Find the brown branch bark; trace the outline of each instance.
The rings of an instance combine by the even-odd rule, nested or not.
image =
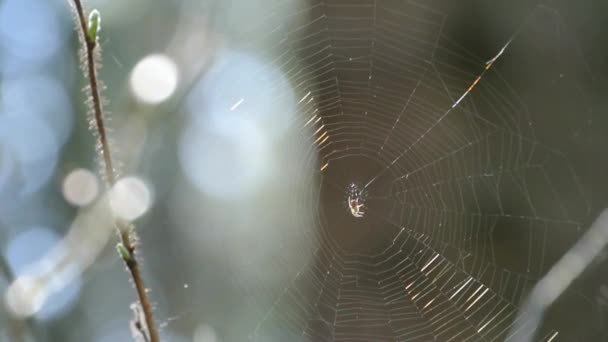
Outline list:
[[[95,55],[95,51],[97,44],[95,37],[91,37],[87,34],[88,20],[82,5],[81,0],[71,0],[76,13],[80,33],[80,37],[85,60],[84,71],[89,83],[88,94],[92,102],[92,108],[102,161],[104,165],[103,170],[107,189],[111,189],[116,180],[116,174],[114,170],[104,119],[104,115],[97,72],[97,68]],[[122,258],[134,284],[140,304],[142,308],[150,342],[159,342],[159,336],[153,316],[151,302],[148,295],[136,256],[135,246],[133,242],[136,238],[134,228],[130,225],[116,220],[115,224],[122,244],[130,255]]]

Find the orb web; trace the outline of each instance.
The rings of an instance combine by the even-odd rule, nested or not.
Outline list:
[[[274,17],[287,2],[277,5],[261,23],[242,38],[251,45],[271,41],[278,54],[272,61],[284,71],[299,97],[297,125],[310,147],[302,169],[316,171],[317,179],[309,187],[311,202],[302,202],[298,207],[312,212],[315,218],[314,233],[297,237],[314,241],[314,250],[295,252],[315,256],[278,289],[247,288],[249,303],[264,303],[263,298],[271,298],[269,306],[251,305],[257,309],[248,339],[259,341],[508,341],[523,300],[537,281],[580,235],[590,220],[590,200],[581,182],[560,128],[548,128],[555,116],[572,118],[578,124],[585,120],[575,114],[589,110],[580,92],[581,79],[567,77],[585,63],[561,29],[563,23],[557,11],[543,7],[529,10],[507,31],[488,38],[492,47],[481,56],[453,35],[455,18],[423,1],[328,0],[307,2],[289,14],[289,20]],[[568,340],[579,328],[548,321],[535,335],[538,341]],[[344,191],[353,183],[366,192],[364,217],[353,217],[345,207]],[[579,64],[562,63],[527,48],[541,36],[553,38],[548,44]],[[572,297],[578,311],[588,315],[595,309],[587,293],[572,289],[563,295]],[[281,269],[287,267],[279,258],[268,269]],[[527,86],[543,88],[526,97]]]

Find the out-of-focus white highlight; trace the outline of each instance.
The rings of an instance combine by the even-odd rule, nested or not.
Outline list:
[[[26,276],[21,276],[16,279],[9,287],[6,293],[5,302],[8,309],[14,316],[22,318],[30,317],[38,312],[41,308],[47,296],[45,286],[37,278]]]
[[[529,342],[534,341],[546,309],[564,293],[568,288],[598,256],[608,244],[608,209],[604,209],[588,230],[576,243],[544,276],[534,287],[519,312],[519,317],[515,320],[507,339],[516,341]],[[558,335],[553,335],[551,340]]]
[[[204,324],[203,325],[199,325],[196,329],[194,333],[193,340],[193,342],[221,342],[212,326]]]
[[[277,67],[252,55],[237,51],[225,49],[218,52],[214,62],[206,73],[204,78],[194,87],[187,100],[188,109],[193,115],[194,121],[203,124],[211,122],[217,125],[223,125],[226,120],[237,118],[253,121],[262,128],[264,135],[271,137],[279,136],[285,132],[295,116],[296,100],[292,86],[282,71]]]
[[[84,169],[76,169],[72,171],[65,177],[62,188],[64,197],[70,204],[77,206],[85,206],[91,203],[99,194],[99,185],[96,176],[91,171]]]
[[[188,128],[182,137],[180,149],[180,159],[185,173],[193,184],[200,190],[215,197],[228,198],[236,198],[250,194],[257,189],[270,173],[271,157],[267,139],[255,124],[249,120],[235,118],[226,121],[226,127],[212,127],[200,130],[193,128]]]
[[[129,221],[135,220],[144,214],[148,210],[151,205],[152,199],[152,194],[147,184],[140,179],[135,177],[126,177],[118,180],[111,189],[109,195],[110,205],[115,216],[121,219]]]
[[[174,92],[177,86],[179,75],[177,66],[174,61],[167,56],[162,54],[153,54],[145,57],[138,62],[131,73],[130,83],[133,94],[143,102],[151,104],[158,104],[168,99]]]
[[[11,239],[6,249],[6,258],[9,265],[17,277],[9,286],[4,295],[4,302],[9,312],[16,317],[25,318],[33,316],[40,320],[47,320],[61,315],[68,311],[76,303],[80,293],[81,281],[75,266],[65,262],[66,258],[70,253],[58,234],[47,228],[37,227],[23,232]]]
[[[251,55],[231,50],[223,50],[218,53],[214,63],[207,72],[203,80],[194,87],[187,100],[188,108],[191,114],[190,122],[180,138],[179,154],[181,165],[187,178],[201,191],[215,197],[230,199],[239,199],[246,198],[256,192],[270,178],[277,168],[275,146],[276,138],[283,137],[293,119],[295,108],[295,102],[292,87],[280,69]]]

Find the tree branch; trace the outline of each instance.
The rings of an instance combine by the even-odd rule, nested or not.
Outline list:
[[[71,0],[76,13],[83,56],[83,70],[90,86],[86,90],[90,99],[94,120],[94,128],[97,134],[103,168],[103,176],[105,180],[107,189],[111,189],[116,180],[116,174],[113,165],[104,119],[103,107],[100,92],[100,83],[97,77],[98,66],[96,61],[97,33],[99,22],[98,17],[93,32],[89,31],[87,19],[80,0]],[[148,296],[136,256],[135,245],[136,236],[133,226],[115,219],[115,223],[117,231],[121,241],[119,245],[123,246],[127,253],[119,254],[123,260],[134,284],[143,313],[150,342],[159,342],[159,335],[153,318],[151,301]]]

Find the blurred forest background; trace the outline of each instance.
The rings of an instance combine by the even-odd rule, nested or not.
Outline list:
[[[102,18],[100,36],[103,60],[101,72],[114,152],[122,178],[111,208],[137,225],[145,279],[165,341],[297,341],[320,340],[298,331],[264,330],[269,318],[285,308],[275,306],[307,267],[330,270],[332,262],[321,259],[325,246],[314,237],[331,235],[344,250],[367,253],[390,246],[394,231],[378,232],[384,223],[373,212],[390,218],[397,200],[390,200],[384,209],[370,197],[370,220],[363,236],[352,232],[345,201],[346,186],[355,179],[367,181],[378,169],[365,159],[327,160],[330,149],[317,152],[315,130],[305,124],[326,99],[338,94],[347,106],[353,95],[343,84],[330,89],[322,82],[324,70],[313,56],[320,47],[307,50],[306,35],[328,28],[323,18],[364,16],[382,6],[398,8],[409,1],[149,0],[86,0],[86,10],[99,9]],[[111,228],[103,183],[99,180],[95,138],[89,129],[72,9],[68,0],[0,0],[0,250],[1,254],[0,287],[3,303],[0,313],[0,340],[9,341],[16,336],[35,341],[130,341],[131,305],[137,298],[114,248],[117,238]],[[606,205],[608,198],[608,119],[606,101],[608,6],[605,1],[542,1],[555,15],[534,16],[539,1],[420,1],[425,10],[410,14],[419,19],[432,9],[446,19],[439,32],[473,57],[444,74],[463,80],[448,85],[457,98],[515,32],[522,30],[494,68],[534,115],[534,139],[559,151],[557,160],[545,158],[553,167],[574,168],[577,178],[557,172],[553,178],[561,196],[572,191],[567,215],[547,229],[550,238],[536,243],[553,262],[573,244]],[[585,304],[577,318],[578,305],[567,301],[547,318],[555,327],[566,329],[564,341],[595,341],[608,335],[608,280],[604,253],[575,285]],[[16,279],[41,287],[28,303],[15,302],[10,289]],[[376,134],[383,138],[388,134],[372,126],[344,139],[361,147]],[[505,263],[517,264],[519,241],[504,234]],[[356,20],[344,20],[334,32],[342,32],[368,25]],[[322,111],[330,137],[343,124]],[[329,160],[328,176],[338,189],[323,185],[318,170]],[[395,157],[373,160],[382,170]],[[357,79],[357,66],[349,75],[337,75],[342,80]],[[402,164],[398,170],[389,169],[393,179],[405,174]],[[528,126],[513,113],[514,128]],[[310,88],[316,100],[304,108]],[[564,77],[568,85],[556,91],[554,86]],[[395,119],[378,117],[389,129]],[[441,175],[449,179],[458,177],[445,170]],[[533,25],[521,26],[532,14]],[[444,112],[452,102],[438,103]],[[548,261],[536,276],[551,266]],[[431,47],[435,32],[427,36]],[[332,171],[334,161],[341,171]],[[294,305],[308,303],[299,298]]]

